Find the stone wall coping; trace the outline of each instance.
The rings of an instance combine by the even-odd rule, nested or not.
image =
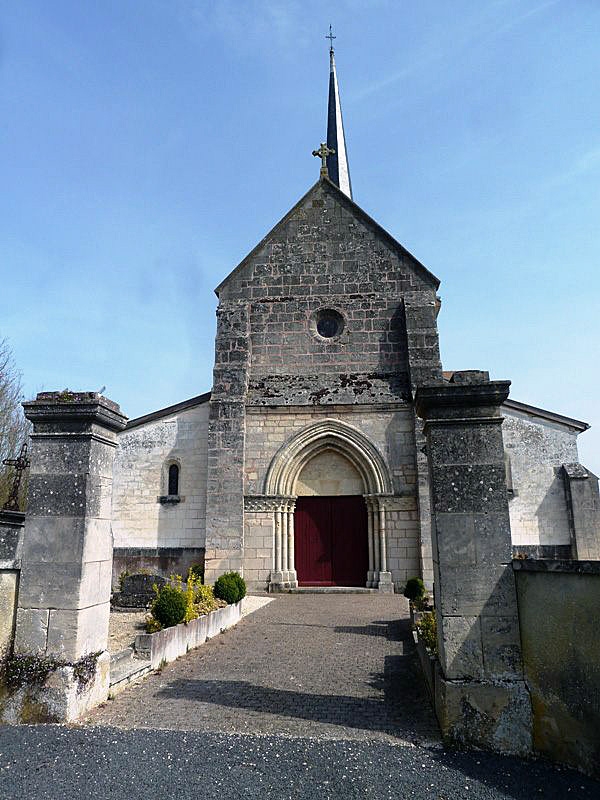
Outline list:
[[[505,380],[478,383],[452,384],[435,384],[419,386],[415,394],[415,405],[418,416],[426,420],[431,416],[431,412],[437,409],[451,409],[477,407],[500,406],[507,399],[511,382]]]
[[[585,466],[579,463],[570,463],[568,464],[563,464],[562,468],[566,475],[571,480],[579,480],[588,479],[590,476],[595,477]]]
[[[230,604],[188,622],[165,628],[157,632],[138,634],[135,641],[135,650],[137,655],[150,661],[152,669],[158,669],[163,663],[168,663],[184,655],[190,650],[202,645],[206,641],[239,622],[242,616],[242,600],[234,604]]]
[[[35,423],[77,422],[96,423],[112,431],[120,432],[124,428],[127,422],[127,417],[122,413],[118,404],[95,392],[71,392],[66,390],[62,392],[39,392],[35,400],[23,403],[26,418]]]
[[[591,561],[536,559],[526,558],[528,559],[513,559],[512,563],[514,571],[539,572],[547,572],[570,573],[582,575],[600,575],[600,561]]]

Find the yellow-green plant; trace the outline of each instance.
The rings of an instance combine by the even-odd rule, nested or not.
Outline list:
[[[207,614],[219,607],[219,605],[214,596],[212,585],[197,584],[196,587],[195,602],[199,615]]]
[[[186,609],[185,622],[188,622],[198,617],[198,611],[195,604],[196,600],[197,588],[199,584],[199,579],[190,568],[188,574],[185,593],[186,603]]]
[[[425,612],[416,623],[419,637],[427,649],[432,653],[437,653],[437,625],[435,612]]]

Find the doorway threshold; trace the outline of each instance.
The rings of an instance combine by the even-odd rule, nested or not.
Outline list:
[[[379,590],[375,588],[334,586],[308,586],[289,589],[285,589],[283,592],[295,594],[379,594]]]

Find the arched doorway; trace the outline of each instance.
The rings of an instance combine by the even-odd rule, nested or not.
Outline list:
[[[358,497],[356,491],[363,492],[362,499],[366,506],[368,563],[366,579],[358,584],[384,591],[393,591],[391,574],[388,570],[386,535],[386,502],[392,491],[391,479],[385,462],[375,446],[360,430],[340,420],[324,419],[301,430],[279,449],[273,458],[266,474],[261,504],[268,504],[273,511],[273,565],[269,581],[269,591],[277,591],[298,586],[295,558],[295,509],[297,502],[304,503],[301,497]],[[332,452],[343,457],[353,470],[354,489],[329,489],[327,481],[340,480],[339,471],[337,477],[331,472],[322,477],[318,492],[310,483],[311,470],[305,471],[305,467],[320,454]],[[360,530],[364,532],[364,524],[360,521]]]
[[[365,488],[361,476],[349,460],[334,450],[325,449],[316,455],[306,463],[297,478],[294,493],[297,497],[295,507],[295,562],[298,584],[302,586],[366,586],[369,568],[367,507],[364,498]]]

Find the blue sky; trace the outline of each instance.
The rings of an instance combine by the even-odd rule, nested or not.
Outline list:
[[[4,3],[0,15],[0,67],[2,190],[0,197],[0,335],[9,338],[29,395],[43,389],[100,389],[132,418],[206,391],[211,384],[217,284],[317,179],[319,164],[310,154],[324,137],[328,73],[326,30],[332,22],[355,200],[441,279],[442,310],[439,321],[444,368],[488,368],[493,378],[511,378],[513,398],[588,421],[595,427],[580,438],[581,461],[600,472],[599,352],[600,240],[600,3],[596,0],[385,1],[163,0],[16,0]]]

